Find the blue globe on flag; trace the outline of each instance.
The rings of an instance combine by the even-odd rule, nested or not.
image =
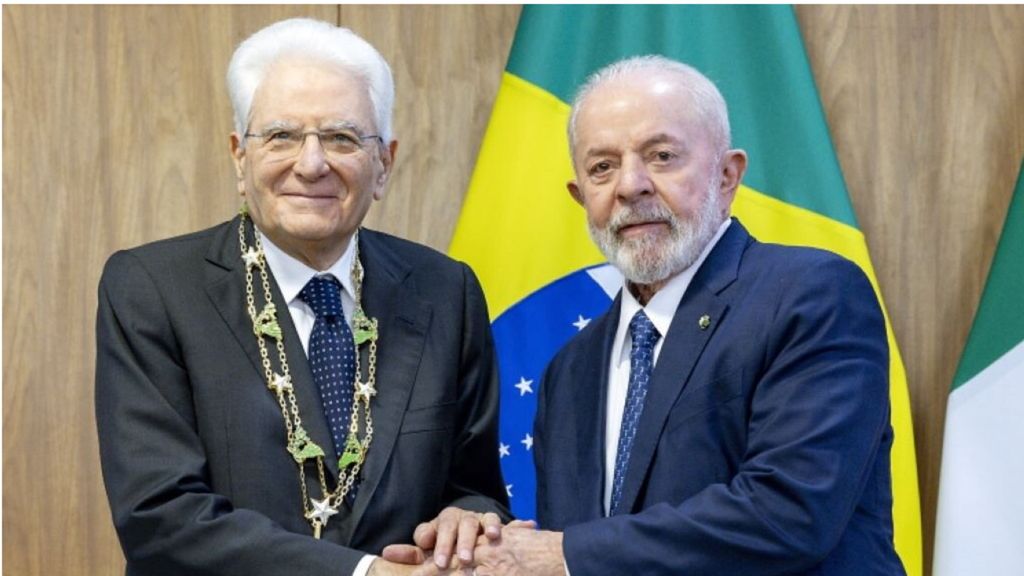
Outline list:
[[[607,310],[622,284],[622,276],[608,263],[576,271],[536,290],[509,308],[494,321],[492,325],[498,357],[501,388],[501,408],[499,438],[499,452],[502,469],[513,512],[520,519],[535,519],[536,483],[532,454],[533,444],[532,430],[536,409],[536,399],[544,371],[552,358],[570,339]]]

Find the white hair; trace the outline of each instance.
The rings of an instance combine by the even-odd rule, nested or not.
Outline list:
[[[350,30],[326,22],[305,18],[295,18],[275,23],[256,32],[240,44],[234,52],[227,71],[227,85],[234,112],[235,131],[240,135],[245,134],[249,122],[253,97],[271,65],[285,57],[311,58],[333,64],[353,73],[365,81],[373,109],[378,133],[385,142],[391,141],[391,125],[394,96],[394,82],[390,68],[385,60],[374,47]]]
[[[711,132],[713,143],[719,153],[729,150],[731,139],[727,107],[724,99],[713,82],[693,67],[659,55],[648,55],[627,58],[610,64],[591,74],[577,92],[572,104],[568,130],[568,135],[571,153],[575,153],[578,114],[587,97],[598,88],[608,83],[636,74],[654,74],[663,73],[677,76],[681,80],[678,84],[690,97],[690,102],[682,105],[693,106],[701,120]]]

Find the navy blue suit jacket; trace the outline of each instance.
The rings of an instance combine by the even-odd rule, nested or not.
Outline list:
[[[603,518],[605,400],[610,350],[619,319],[619,301],[568,344],[551,362],[539,392],[534,445],[538,479],[538,519],[543,529],[564,530],[563,550],[572,576],[616,574],[717,575],[888,575],[905,573],[892,545],[890,450],[893,437],[889,419],[888,350],[883,316],[869,281],[855,264],[825,251],[759,243],[735,220],[697,273],[677,309],[654,371],[626,475],[619,513]],[[707,314],[711,324],[703,329],[698,320]]]

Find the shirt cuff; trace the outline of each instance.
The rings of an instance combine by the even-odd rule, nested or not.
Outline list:
[[[352,573],[352,576],[366,576],[374,560],[378,558],[378,556],[368,554],[362,557]]]

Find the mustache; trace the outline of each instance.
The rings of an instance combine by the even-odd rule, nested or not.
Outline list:
[[[668,208],[659,203],[645,203],[647,204],[635,205],[626,207],[613,214],[607,226],[610,232],[617,233],[623,228],[641,223],[662,222],[668,223],[673,230],[678,224],[676,217]]]

